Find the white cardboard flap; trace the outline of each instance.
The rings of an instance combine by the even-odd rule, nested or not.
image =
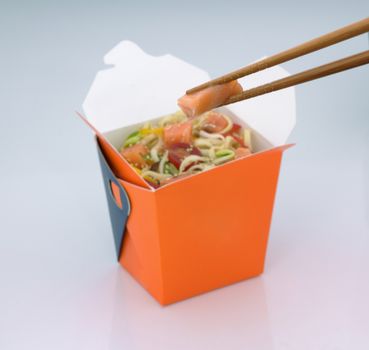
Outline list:
[[[121,127],[138,123],[164,115],[178,111],[177,100],[189,87],[197,85],[209,79],[209,75],[204,71],[171,55],[166,55],[158,57],[151,56],[142,51],[137,45],[129,41],[122,41],[104,57],[104,62],[115,66],[98,72],[83,104],[85,114],[90,123],[101,132],[109,131]]]
[[[296,123],[296,114],[295,91],[293,87],[270,93],[229,105],[226,107],[248,124],[252,128],[256,130],[275,146],[285,144],[288,137],[292,131]],[[280,66],[273,67],[245,77],[238,80],[245,90],[286,77],[290,75],[287,71]]]
[[[171,55],[156,57],[147,54],[131,41],[122,41],[103,57],[105,63],[114,66],[98,72],[83,104],[83,108],[87,119],[99,132],[104,132],[138,123],[164,115],[172,113],[178,110],[177,99],[183,95],[186,90],[210,79],[208,73]],[[294,88],[289,88],[227,106],[229,109],[262,135],[274,145],[284,144],[295,124],[295,99]],[[239,80],[245,89],[278,79],[289,75],[282,67],[277,66]]]

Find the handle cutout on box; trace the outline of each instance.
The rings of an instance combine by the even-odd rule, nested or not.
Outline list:
[[[119,188],[116,184],[116,183],[110,180],[109,181],[109,185],[111,192],[110,192],[115,202],[120,209],[122,209],[123,205],[122,206],[122,201],[120,193],[120,189]]]

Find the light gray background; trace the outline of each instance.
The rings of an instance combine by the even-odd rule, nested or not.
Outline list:
[[[215,77],[265,55],[269,55],[367,16],[369,12],[369,1],[270,1],[213,1],[208,2],[90,1],[0,1],[0,224],[0,349],[7,349],[301,349],[369,349],[369,201],[369,131],[368,66],[300,86],[297,90],[297,126],[290,139],[298,145],[285,153],[279,184],[264,275],[163,309],[116,264],[112,236],[95,147],[90,131],[73,115],[80,107],[97,70],[102,69],[102,56],[123,38],[133,40],[150,53],[160,55],[169,52],[207,70]],[[368,36],[361,37],[284,65],[293,72],[368,49]]]

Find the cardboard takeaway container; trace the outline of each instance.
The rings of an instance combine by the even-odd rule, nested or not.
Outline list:
[[[85,122],[94,130],[109,208],[118,259],[121,265],[160,303],[164,305],[262,274],[282,154],[290,145],[284,144],[295,124],[295,97],[293,87],[232,105],[224,110],[236,120],[253,129],[252,139],[254,154],[177,181],[155,190],[148,185],[116,151],[122,146],[125,137],[146,121],[155,119],[178,110],[176,102],[186,89],[210,79],[206,72],[170,55],[156,57],[146,54],[135,44],[129,41],[122,41],[104,57],[105,63],[112,66],[98,72],[83,104]],[[289,75],[285,70],[278,66],[239,80],[245,89]]]

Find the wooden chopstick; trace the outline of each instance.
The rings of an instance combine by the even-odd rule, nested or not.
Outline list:
[[[245,91],[228,99],[226,102],[218,106],[222,106],[268,93],[279,90],[313,80],[317,79],[340,72],[353,68],[361,66],[369,63],[369,50],[350,56],[330,63],[313,68],[291,76],[274,81]]]
[[[369,17],[314,39],[287,50],[264,59],[230,73],[207,82],[186,91],[186,94],[190,94],[211,86],[223,84],[274,66],[282,63],[321,49],[346,40],[364,33],[369,32]]]

